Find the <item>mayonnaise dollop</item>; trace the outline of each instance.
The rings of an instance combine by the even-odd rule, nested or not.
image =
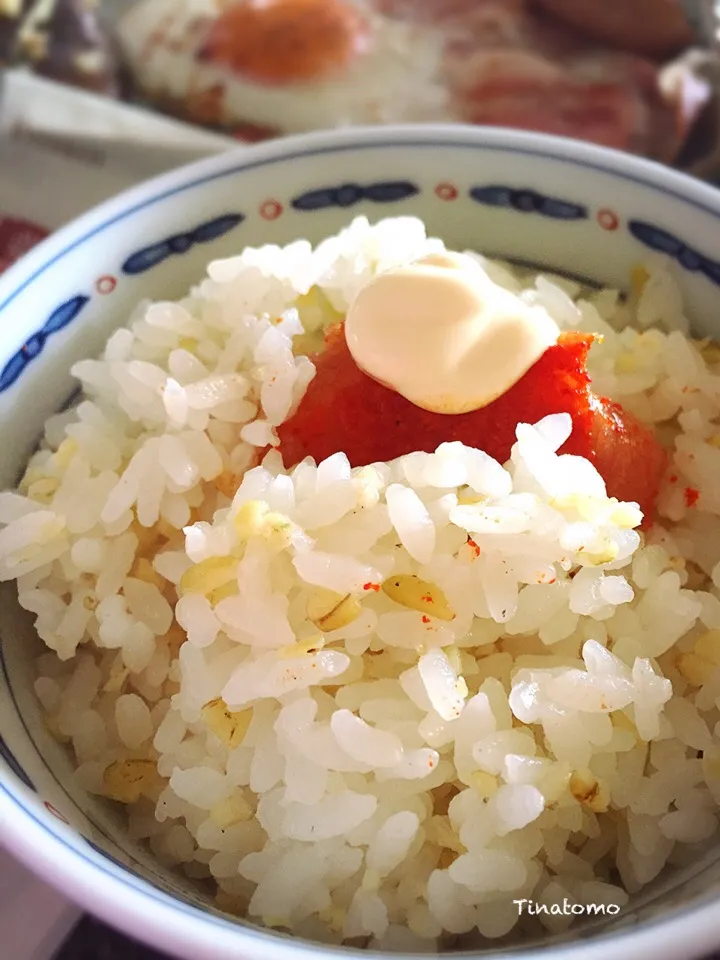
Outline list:
[[[558,338],[559,328],[544,309],[524,303],[519,297],[494,283],[476,260],[467,255],[447,252],[429,255],[408,264],[377,275],[357,296],[351,305],[345,321],[345,337],[354,360],[364,372],[422,409],[443,414],[460,414],[483,408],[511,388]]]

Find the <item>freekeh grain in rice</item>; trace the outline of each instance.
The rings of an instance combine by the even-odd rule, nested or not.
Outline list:
[[[130,836],[146,840],[157,859],[213,886],[219,908],[330,943],[360,942],[386,949],[429,950],[453,937],[497,938],[529,928],[511,901],[624,903],[682,851],[715,835],[720,797],[720,561],[720,505],[714,480],[720,464],[720,357],[690,340],[669,265],[660,257],[647,261],[629,298],[475,258],[495,281],[549,312],[561,328],[601,332],[590,358],[594,387],[657,427],[672,454],[653,528],[639,533],[640,510],[607,497],[604,480],[588,462],[557,455],[573,426],[565,414],[521,425],[507,465],[458,443],[353,470],[343,453],[285,472],[276,450],[276,428],[298,404],[315,370],[306,356],[376,272],[443,249],[415,219],[397,218],[371,226],[362,218],[318,246],[266,247],[210,264],[207,276],[179,303],[142,304],[100,357],[74,366],[85,395],[75,409],[52,420],[17,492],[0,493],[0,578],[17,580],[19,598],[51,652],[40,658],[35,689],[51,732],[74,751],[80,785],[128,806]],[[540,915],[532,921],[557,930],[573,918]]]

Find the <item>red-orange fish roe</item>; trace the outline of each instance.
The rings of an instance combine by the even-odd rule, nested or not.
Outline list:
[[[685,503],[688,508],[691,508],[695,506],[700,496],[700,492],[698,489],[691,487],[685,487],[684,494]]]
[[[583,456],[592,461],[606,481],[609,494],[621,500],[638,502],[646,517],[651,518],[667,456],[650,430],[617,405],[592,394],[586,360],[594,337],[580,333],[565,333],[511,389],[486,407],[463,415],[443,415],[422,410],[390,389],[374,381],[359,369],[347,348],[342,323],[327,331],[325,351],[314,359],[317,371],[295,415],[279,428],[280,450],[287,468],[309,455],[319,461],[343,450],[354,467],[390,460],[417,450],[433,452],[442,441],[457,441],[482,449],[502,463],[509,458],[518,422],[534,423],[551,414],[565,412],[573,417],[573,433],[560,452]]]
[[[200,58],[211,63],[227,67],[239,75],[260,84],[281,85],[321,79],[339,72],[369,45],[369,24],[357,5],[347,0],[242,0],[228,6],[213,24],[201,50]]]

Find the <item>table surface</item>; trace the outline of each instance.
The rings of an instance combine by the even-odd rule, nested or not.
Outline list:
[[[71,934],[56,956],[53,960],[166,960],[165,956],[130,940],[91,917],[84,917]]]

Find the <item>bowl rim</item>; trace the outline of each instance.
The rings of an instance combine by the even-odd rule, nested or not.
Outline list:
[[[454,125],[405,125],[382,127],[359,127],[299,135],[228,151],[166,173],[126,190],[67,224],[38,245],[0,278],[0,312],[8,307],[43,274],[68,254],[116,223],[163,199],[246,170],[290,162],[297,158],[372,149],[441,147],[515,153],[595,170],[660,192],[720,219],[720,190],[658,163],[567,138],[501,128]],[[53,828],[24,801],[25,789],[12,773],[0,773],[0,838],[6,847],[33,871],[112,926],[138,936],[155,948],[198,960],[252,956],[253,960],[274,960],[282,950],[298,960],[310,960],[320,954],[343,957],[358,954],[377,960],[387,955],[379,951],[323,945],[228,920],[156,890],[130,873],[120,875],[64,841],[62,827]],[[637,925],[564,942],[486,951],[487,960],[502,954],[532,960],[539,949],[552,950],[570,960],[603,960],[609,946],[619,948],[623,960],[640,960],[651,950],[667,958],[694,957],[713,950],[720,942],[714,901],[682,906],[665,918],[652,918]],[[422,954],[401,954],[421,960]]]
[[[127,189],[67,223],[38,244],[0,276],[0,313],[36,279],[63,257],[107,228],[148,206],[177,194],[242,171],[283,163],[304,157],[385,147],[445,147],[515,153],[582,167],[657,190],[711,215],[720,215],[720,192],[717,188],[658,162],[612,149],[553,135],[495,127],[443,124],[414,124],[380,127],[357,127],[295,135],[248,146],[239,146],[159,175]]]

